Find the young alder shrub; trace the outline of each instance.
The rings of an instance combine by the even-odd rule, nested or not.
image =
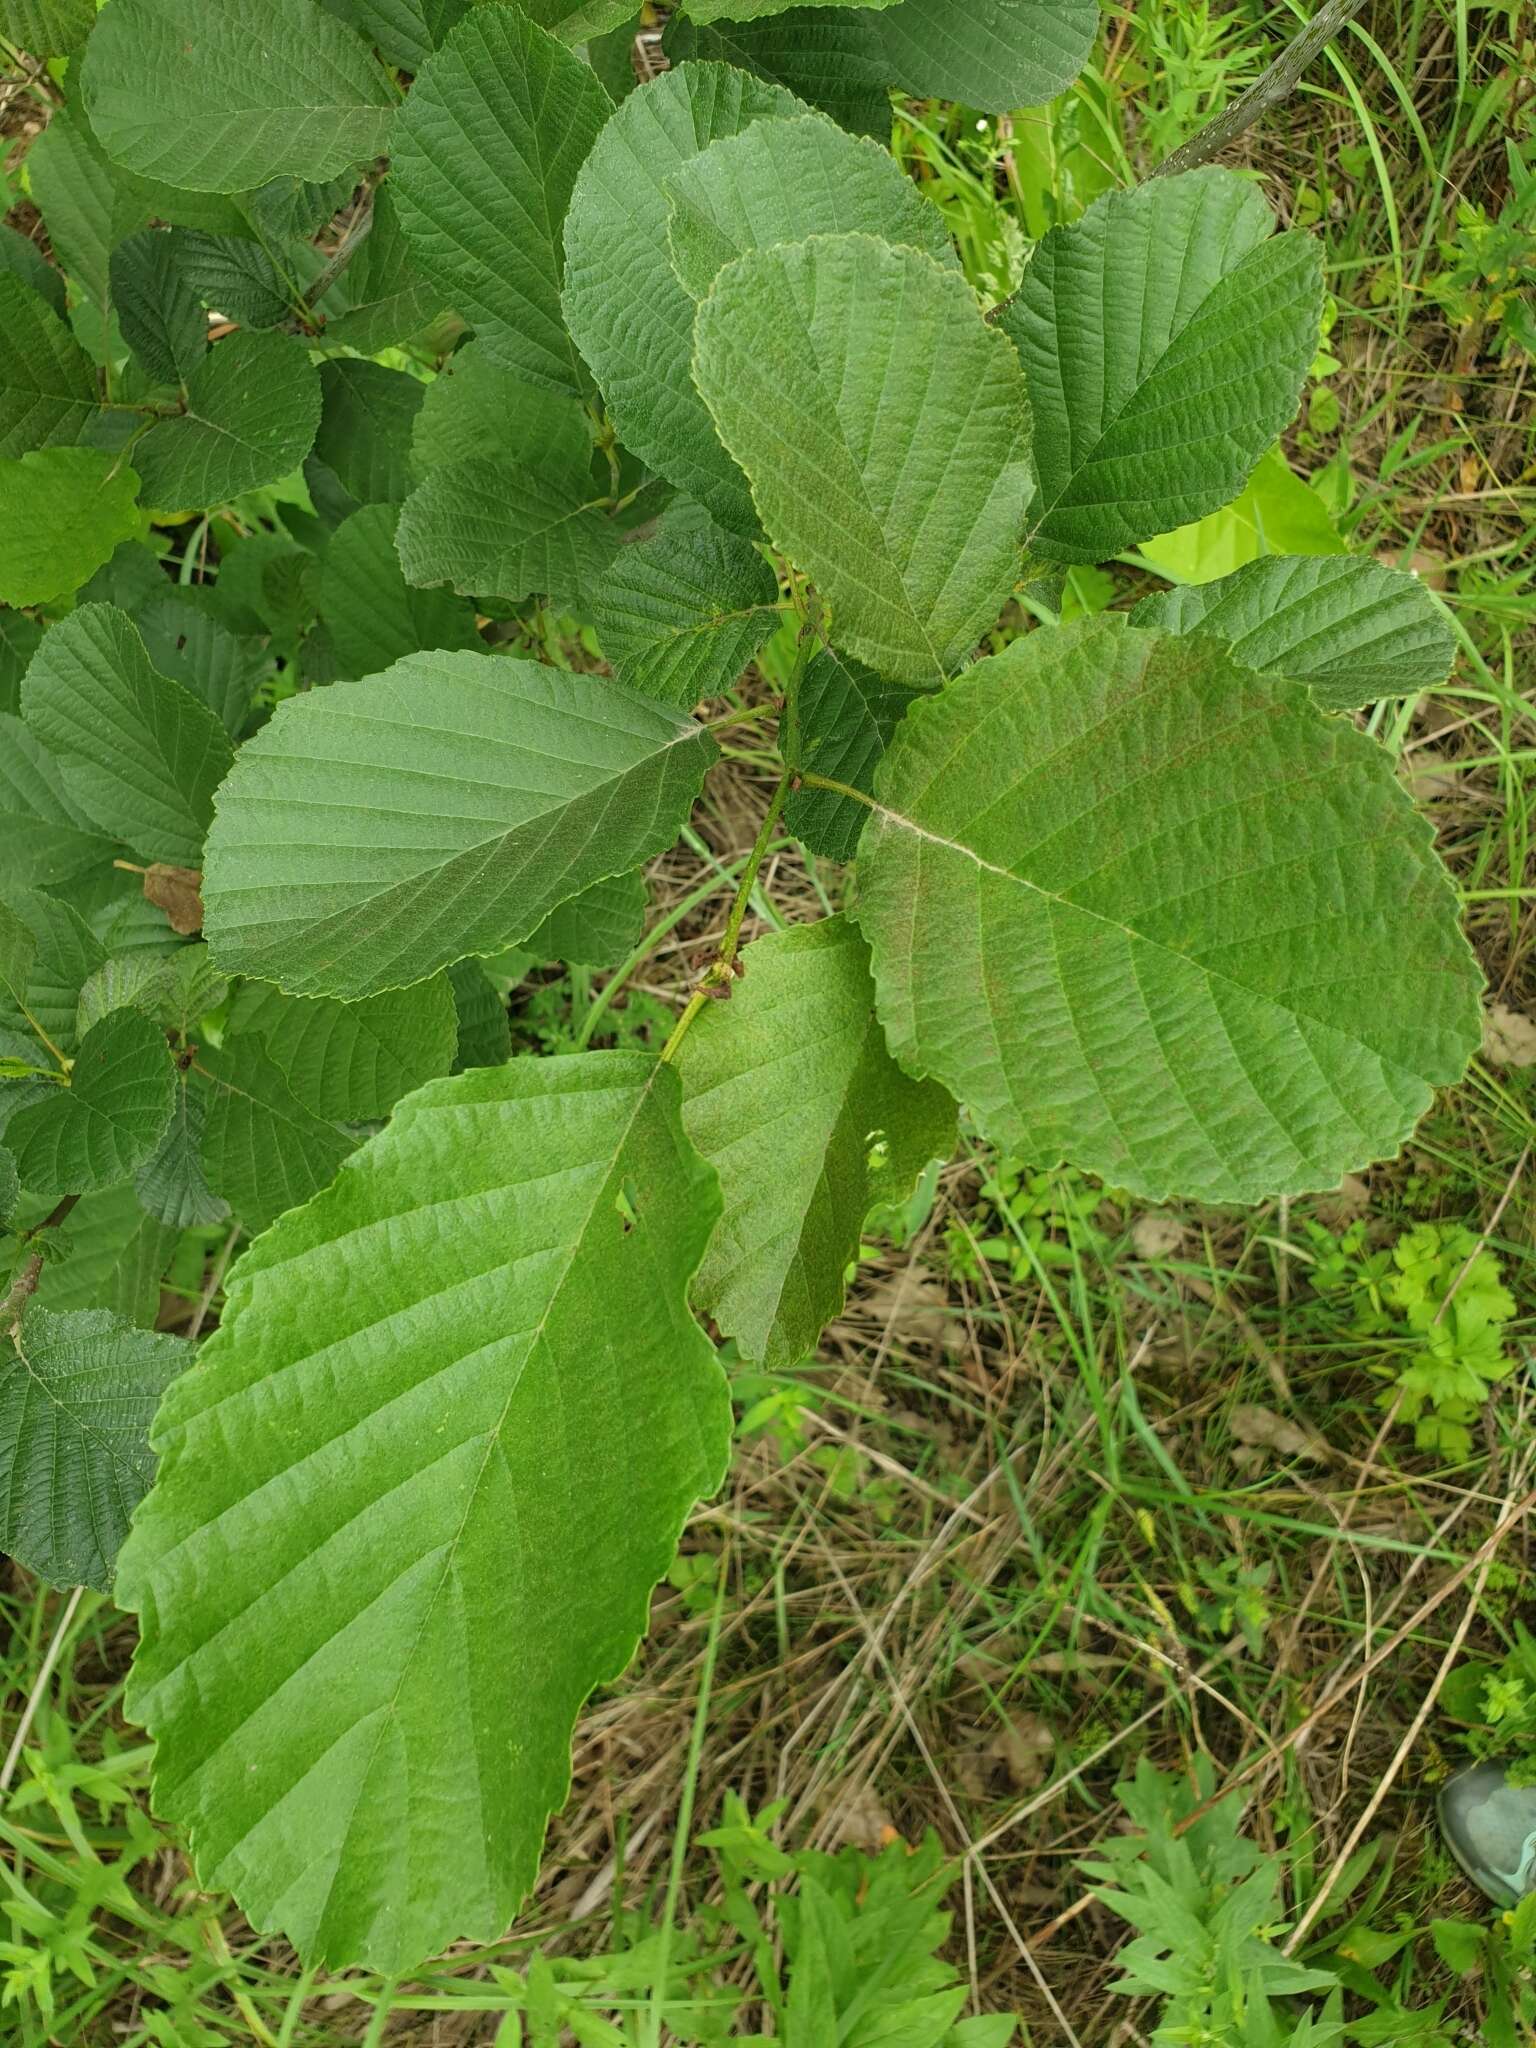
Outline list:
[[[1228,504],[1291,418],[1320,333],[1321,259],[1246,176],[1209,168],[1111,193],[1037,246],[1013,301],[984,313],[935,210],[887,153],[889,86],[994,110],[1041,101],[1071,82],[1097,25],[1087,0],[913,0],[788,11],[778,0],[690,0],[666,32],[673,68],[637,90],[628,63],[634,0],[35,0],[28,47],[64,57],[62,99],[27,166],[57,265],[9,230],[0,253],[1,619],[0,1175],[12,1262],[0,1380],[0,1541],[44,1577],[110,1589],[141,1625],[128,1705],[156,1741],[158,1809],[187,1830],[198,1873],[311,1959],[401,1972],[458,1937],[497,1937],[532,1884],[582,1701],[629,1662],[688,1513],[724,1476],[732,1412],[709,1326],[769,1369],[801,1359],[838,1308],[862,1219],[955,1143],[957,1105],[1014,1157],[1069,1162],[1146,1197],[1231,1202],[1315,1189],[1396,1150],[1477,1043],[1480,978],[1425,824],[1353,711],[1443,680],[1453,647],[1430,597],[1370,559],[1273,557],[1118,615],[1036,629],[976,659],[1010,598]],[[621,964],[640,937],[644,866],[680,836],[718,749],[696,708],[728,691],[776,631],[787,645],[777,788],[715,959],[662,1050],[511,1057],[503,993],[532,960]],[[849,869],[844,912],[737,948],[764,849],[784,832]],[[242,1226],[218,1329],[200,1346],[151,1329],[166,1272],[195,1298]],[[550,610],[593,630],[612,678],[534,658]]]

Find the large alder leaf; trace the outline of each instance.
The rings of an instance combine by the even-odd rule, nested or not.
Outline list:
[[[825,113],[851,132],[888,144],[893,130],[889,67],[873,12],[811,5],[746,22],[721,21],[703,27],[687,16],[674,14],[666,26],[662,49],[674,65],[697,59],[724,62],[765,82],[783,86],[805,105]]]
[[[894,1053],[908,1069],[943,1080],[997,1146],[1042,1164],[1063,1159],[1145,1197],[1244,1201],[1335,1186],[1344,1172],[1396,1151],[1430,1103],[1433,1087],[1456,1080],[1479,1041],[1479,969],[1457,925],[1455,895],[1386,753],[1348,722],[1322,714],[1303,685],[1242,669],[1215,643],[1134,630],[1111,618],[1034,632],[907,714],[876,777],[877,802],[860,847],[857,916],[872,949],[879,1010]]]
[[[145,504],[159,510],[209,507],[253,489],[276,482],[297,468],[312,447],[322,408],[319,375],[299,341],[278,333],[240,332],[215,346],[187,382],[185,415],[159,420],[133,449]]]
[[[730,688],[781,621],[777,580],[770,565],[750,543],[715,526],[699,508],[684,504],[666,513],[654,538],[624,547],[589,596],[587,612],[618,680],[643,694],[685,707]]]
[[[1052,229],[1036,247],[1019,292],[998,317],[1023,361],[1033,408],[1039,485],[1028,543],[1038,555],[1061,562],[1093,562],[1206,515],[1238,496],[1250,472],[1292,418],[1318,341],[1322,292],[1321,245],[1301,230],[1272,236],[1273,217],[1258,188],[1232,171],[1205,168],[1104,195],[1069,227]]]
[[[289,700],[243,748],[223,788],[207,849],[203,889],[207,938],[220,965],[300,994],[330,994],[349,1000],[419,981],[467,954],[488,955],[520,942],[560,903],[607,875],[630,870],[672,844],[718,751],[702,726],[605,680],[510,658],[448,652],[411,656],[380,675]]]
[[[140,479],[122,458],[94,448],[57,446],[28,452],[15,461],[0,461],[0,504],[25,508],[25,518],[11,518],[0,526],[0,601],[17,606],[44,605],[74,593],[109,560],[120,542],[138,532],[141,521],[136,502]]]
[[[581,170],[566,217],[563,307],[569,329],[600,387],[621,441],[652,469],[708,508],[720,525],[750,537],[757,526],[745,481],[720,445],[708,412],[689,374],[695,305],[673,271],[669,247],[667,179],[712,143],[770,117],[793,117],[807,111],[791,94],[723,65],[690,63],[678,66],[632,93],[607,123]]]
[[[415,586],[447,585],[457,592],[491,595],[513,601],[535,594],[573,599],[584,594],[612,561],[622,542],[622,533],[604,512],[601,492],[585,470],[526,467],[502,460],[468,459],[432,470],[403,503],[395,544],[406,579]]]
[[[129,1176],[153,1154],[170,1120],[174,1103],[174,1072],[164,1032],[136,1010],[115,1010],[83,1035],[75,1056],[69,1087],[19,1111],[8,1123],[6,1143],[15,1155],[22,1185],[35,1195],[57,1200],[67,1194],[109,1187]]]
[[[56,1314],[36,1304],[29,1308],[14,1344],[0,1347],[0,1546],[32,1572],[57,1585],[110,1590],[117,1553],[154,1472],[149,1429],[165,1386],[190,1363],[192,1348],[182,1339],[138,1329],[103,1309]]]
[[[831,609],[832,641],[896,681],[941,681],[995,621],[1014,585],[1030,485],[1029,414],[1020,367],[1008,340],[988,324],[964,279],[915,250],[893,248],[864,235],[826,236],[746,255],[723,271],[697,313],[694,374],[726,445],[751,480],[754,502],[770,539],[810,577]]]
[[[911,95],[958,100],[983,112],[1001,113],[1046,102],[1064,91],[1082,70],[1092,50],[1098,24],[1098,0],[903,0],[877,21],[892,80]]]
[[[821,1330],[843,1305],[846,1269],[855,1256],[861,1225],[876,1201],[904,1199],[929,1161],[954,1149],[955,1103],[940,1086],[908,1078],[892,1059],[874,1014],[867,948],[854,925],[841,916],[758,939],[742,955],[746,973],[726,1001],[703,1011],[678,1051],[686,1131],[699,1152],[719,1171],[724,1207],[695,1285],[694,1299],[749,1358],[775,1370],[792,1366],[813,1351]]]
[[[613,107],[590,67],[515,7],[483,6],[459,24],[415,78],[394,132],[391,182],[400,221],[419,266],[474,328],[483,346],[528,381],[559,391],[582,392],[586,373],[561,315],[562,228],[577,174]]]
[[[386,1117],[403,1095],[452,1069],[459,1031],[453,995],[445,974],[404,989],[386,991],[358,1002],[286,996],[269,984],[246,983],[238,993],[228,1019],[231,1034],[256,1032],[298,1100],[317,1115],[332,1121],[364,1121]]]
[[[1381,698],[1436,687],[1446,680],[1455,657],[1456,640],[1444,612],[1415,576],[1364,557],[1298,557],[1262,558],[1215,582],[1175,589],[1143,599],[1129,614],[1131,624],[1182,634],[1202,633],[1226,642],[1240,664],[1310,684],[1317,700],[1331,710],[1353,709]]]
[[[916,248],[958,273],[959,263],[941,213],[897,166],[888,150],[848,134],[825,115],[810,112],[797,119],[760,122],[739,135],[718,141],[673,174],[666,187],[671,209],[668,238],[675,272],[694,300],[705,298],[722,268],[750,250],[801,241],[814,234],[865,233],[893,245]]]
[[[233,763],[234,751],[225,729],[211,709],[183,685],[155,671],[138,630],[124,612],[108,604],[83,604],[48,632],[24,679],[22,701],[24,720],[56,756],[71,796],[96,825],[147,860],[196,867],[212,811],[214,791]]]
[[[100,410],[94,368],[60,315],[16,275],[0,272],[0,457],[13,458],[29,450],[77,441]]]
[[[86,105],[96,134],[109,156],[128,170],[196,191],[239,193],[285,175],[322,182],[386,149],[395,94],[387,75],[356,34],[311,0],[108,0],[88,41],[82,73]]]
[[[230,1888],[257,1928],[282,1927],[308,1960],[404,1971],[459,1937],[498,1937],[534,1879],[546,1818],[567,1796],[571,1728],[585,1697],[629,1663],[690,1507],[720,1482],[731,1436],[726,1382],[685,1301],[720,1203],[715,1178],[682,1135],[676,1074],[639,1053],[525,1060],[432,1083],[408,1099],[317,1200],[281,1221],[233,1270],[221,1326],[163,1404],[155,1432],[161,1475],[122,1556],[117,1597],[141,1616],[129,1709],[156,1737],[156,1808],[189,1830],[201,1881]]]

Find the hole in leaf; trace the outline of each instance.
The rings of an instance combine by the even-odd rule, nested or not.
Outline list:
[[[617,1195],[615,1205],[621,1219],[624,1233],[628,1234],[640,1220],[638,1211],[639,1189],[633,1178],[626,1177]]]

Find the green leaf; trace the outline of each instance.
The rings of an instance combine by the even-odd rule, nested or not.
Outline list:
[[[877,20],[892,79],[911,95],[960,101],[983,112],[1001,113],[1046,102],[1065,90],[1081,72],[1092,50],[1098,26],[1098,0],[904,0]]]
[[[246,328],[272,329],[281,325],[293,314],[293,296],[267,247],[247,236],[174,229],[174,252],[180,276],[200,305]]]
[[[753,545],[715,526],[699,508],[683,504],[666,513],[654,538],[624,547],[590,594],[587,612],[618,680],[642,694],[688,707],[729,688],[779,624],[778,583],[771,567]]]
[[[134,1007],[156,1022],[185,1036],[204,1014],[224,1003],[229,988],[214,966],[206,945],[179,945],[170,953],[137,952],[108,958],[80,987],[75,1026],[81,1036],[111,1011],[125,1007]]]
[[[222,966],[300,993],[360,997],[421,980],[466,954],[488,955],[520,941],[555,907],[605,875],[632,869],[672,843],[718,750],[701,726],[609,682],[524,661],[460,653],[409,656],[384,674],[287,701],[242,750],[224,787],[207,849],[203,890],[208,940]]]
[[[747,971],[727,1002],[707,1006],[677,1051],[687,1135],[720,1175],[724,1208],[695,1285],[694,1300],[750,1358],[773,1370],[794,1365],[815,1349],[821,1329],[843,1306],[846,1268],[856,1253],[861,1225],[876,1201],[904,1199],[931,1158],[947,1156],[955,1142],[955,1104],[940,1086],[910,1080],[892,1060],[874,1014],[867,948],[857,930],[842,916],[759,938],[741,956]]]
[[[177,1233],[141,1206],[132,1183],[124,1182],[83,1196],[70,1211],[62,1232],[67,1248],[64,1256],[45,1259],[35,1295],[36,1304],[56,1314],[88,1309],[104,1309],[127,1322],[148,1329],[155,1324],[161,1301],[161,1283],[175,1249]]]
[[[688,0],[687,15],[701,24],[711,24],[723,18],[734,22],[755,20],[764,17],[782,14],[796,5],[796,0]],[[895,4],[895,0],[841,0],[841,4],[848,9],[881,9]]]
[[[110,252],[120,238],[145,225],[149,214],[132,182],[110,163],[77,104],[58,108],[26,154],[30,192],[43,218],[54,259],[70,277],[77,298],[103,318],[111,307]]]
[[[524,943],[524,949],[535,960],[550,960],[596,967],[612,967],[623,961],[638,943],[644,927],[648,898],[644,875],[637,872],[610,877],[596,883],[557,908]]]
[[[269,661],[260,641],[234,633],[211,608],[205,592],[168,585],[133,614],[153,666],[208,704],[232,738],[238,738],[247,722],[258,683]]]
[[[20,681],[41,640],[43,628],[40,622],[22,613],[0,606],[0,714],[14,716],[19,709]]]
[[[228,1219],[229,1205],[209,1187],[202,1159],[208,1096],[205,1084],[191,1076],[178,1073],[176,1096],[171,1119],[155,1153],[139,1170],[134,1185],[136,1197],[143,1209],[173,1231],[210,1226]]]
[[[188,381],[186,415],[158,421],[133,449],[146,504],[160,510],[208,507],[279,480],[297,468],[313,444],[322,406],[319,376],[302,345],[287,335],[242,331],[217,344]]]
[[[797,698],[801,768],[871,793],[875,771],[897,726],[913,702],[923,693],[903,684],[885,682],[863,664],[825,650],[810,660]],[[857,800],[824,790],[804,788],[789,795],[785,810],[785,825],[816,855],[841,862],[852,861],[868,812]]]
[[[83,44],[96,18],[95,0],[0,0],[0,31],[11,45],[35,57],[59,56],[72,54]]]
[[[17,1004],[25,1004],[38,948],[37,935],[30,925],[10,906],[0,899],[0,985]]]
[[[612,109],[599,80],[579,58],[514,7],[480,7],[460,23],[415,79],[396,125],[391,179],[399,218],[420,269],[434,279],[491,353],[532,384],[578,393],[586,387],[581,362],[561,315],[562,226],[578,172]]]
[[[326,345],[350,347],[369,354],[408,339],[426,327],[443,309],[443,295],[416,268],[400,226],[388,182],[375,192],[370,225],[365,239],[344,274],[344,310],[329,310],[329,292],[320,301],[320,310],[328,313],[325,331]]]
[[[65,1054],[77,1043],[76,1014],[80,988],[106,959],[105,949],[75,910],[58,900],[33,889],[8,889],[5,906],[32,930],[36,947],[29,969],[25,1001],[0,994],[0,1027],[29,1035],[35,1025]]]
[[[479,960],[466,959],[456,963],[447,971],[454,998],[459,1037],[452,1071],[503,1065],[511,1056],[510,1027],[506,1003]]]
[[[1140,561],[1159,575],[1179,582],[1207,583],[1270,554],[1341,555],[1348,551],[1320,494],[1293,471],[1278,446],[1264,453],[1238,498],[1201,519],[1143,542],[1135,552]]]
[[[44,299],[52,311],[62,318],[67,315],[67,294],[64,276],[60,270],[48,261],[34,240],[8,224],[0,223],[0,268]]]
[[[364,41],[376,47],[385,62],[413,72],[418,71],[470,6],[472,0],[323,0],[329,11],[359,34]]]
[[[123,612],[109,605],[82,605],[47,633],[23,683],[23,718],[59,760],[69,794],[102,830],[121,840],[146,860],[197,867],[217,788],[235,757],[226,731],[212,711],[188,690],[154,670],[139,632]]]
[[[889,67],[874,13],[810,5],[748,23],[723,22],[705,27],[674,13],[665,30],[662,48],[674,65],[693,59],[722,61],[771,84],[780,85],[849,130],[888,145],[892,131]]]
[[[7,1147],[0,1145],[0,1228],[10,1223],[20,1190],[14,1156]]]
[[[32,1193],[50,1199],[110,1186],[128,1176],[153,1153],[171,1117],[175,1075],[163,1031],[134,1009],[113,1011],[82,1037],[67,1088],[16,1113],[7,1126],[7,1143],[15,1155],[22,1184]]]
[[[405,1093],[451,1070],[457,1048],[458,1026],[452,991],[444,974],[405,989],[390,990],[355,1003],[286,996],[269,984],[247,983],[239,990],[227,1025],[231,1035],[255,1032],[300,1103],[329,1121],[363,1121],[385,1117]]]
[[[58,1585],[110,1590],[116,1558],[133,1512],[154,1478],[149,1431],[162,1392],[192,1358],[185,1340],[133,1328],[103,1309],[56,1315],[34,1304],[26,1316],[11,1359],[0,1358],[0,1545],[27,1569]]]
[[[968,1102],[984,1135],[1012,1154],[1044,1164],[1061,1158],[1156,1202],[1174,1194],[1221,1202],[1335,1186],[1345,1171],[1397,1150],[1429,1104],[1433,1086],[1456,1080],[1479,1041],[1479,969],[1457,927],[1455,896],[1385,752],[1346,721],[1322,715],[1303,686],[1241,669],[1215,644],[1131,630],[1114,617],[1033,632],[906,716],[877,775],[877,805],[860,846],[858,918],[872,949],[880,1015],[896,1057]]]
[[[592,436],[585,410],[574,398],[529,385],[493,357],[479,340],[459,348],[429,386],[415,421],[411,454],[418,474],[436,466],[474,458],[504,457],[537,470],[586,473],[592,459]]]
[[[959,265],[941,213],[902,172],[886,149],[848,134],[823,114],[808,113],[799,119],[765,122],[711,145],[666,181],[670,204],[669,243],[674,268],[685,289],[696,300],[706,297],[719,271],[742,254],[822,234],[863,232],[891,244],[922,250],[937,262],[958,272]]]
[[[108,559],[120,541],[139,530],[136,502],[139,479],[120,457],[91,448],[53,447],[26,453],[16,461],[0,461],[0,502],[26,507],[26,520],[12,520],[0,528],[0,601],[19,606],[46,604],[73,593]]]
[[[344,520],[333,535],[322,564],[319,613],[330,634],[342,676],[372,675],[412,652],[434,649],[479,649],[474,607],[461,597],[441,590],[422,590],[406,583],[394,543],[400,510],[391,504],[370,504]]]
[[[1293,415],[1319,336],[1322,284],[1320,245],[1300,230],[1272,236],[1273,216],[1256,185],[1230,171],[1205,168],[1104,195],[1071,227],[1052,229],[1037,246],[1018,294],[998,317],[1023,359],[1033,405],[1039,490],[1031,511],[1030,548],[1047,559],[1090,563],[1208,513],[1238,496],[1249,473]]]
[[[207,353],[208,318],[178,259],[177,232],[145,229],[125,238],[112,250],[110,260],[110,290],[123,337],[152,381],[178,385],[192,375]]]
[[[563,301],[566,322],[602,392],[620,440],[654,471],[705,505],[720,524],[750,537],[757,526],[744,481],[718,442],[711,420],[689,374],[694,306],[671,267],[666,180],[711,143],[767,117],[795,115],[806,111],[790,94],[718,64],[678,66],[630,95],[605,126],[577,179],[566,222],[566,272]]]
[[[359,504],[399,502],[411,486],[410,455],[413,426],[428,387],[417,378],[370,361],[342,358],[325,361],[320,370],[323,406],[314,446],[317,457],[329,465]]]
[[[356,35],[311,0],[141,0],[109,0],[91,34],[83,62],[83,89],[92,125],[108,155],[129,170],[197,191],[241,192],[283,175],[319,182],[387,149],[393,98],[390,80]]]
[[[221,1048],[200,1047],[195,1072],[209,1083],[202,1139],[202,1163],[208,1187],[230,1205],[249,1233],[264,1231],[284,1211],[302,1204],[329,1184],[356,1141],[313,1113],[299,1101],[257,1035],[231,1037]]]
[[[37,292],[10,272],[0,273],[0,456],[12,458],[32,449],[76,442],[99,413],[99,401],[93,366],[64,323]]]
[[[255,1926],[284,1928],[307,1960],[404,1971],[459,1936],[495,1939],[532,1883],[547,1815],[567,1796],[571,1728],[584,1699],[628,1664],[691,1505],[720,1482],[731,1434],[726,1383],[685,1299],[719,1206],[715,1180],[682,1135],[675,1074],[641,1054],[527,1060],[434,1083],[408,1099],[324,1194],[252,1248],[231,1274],[221,1326],[162,1407],[156,1431],[161,1476],[123,1555],[117,1598],[141,1617],[129,1710],[156,1738],[156,1810],[189,1829],[201,1882],[231,1888]]]
[[[1226,642],[1241,665],[1308,683],[1319,702],[1333,710],[1353,709],[1387,695],[1404,695],[1444,683],[1454,662],[1456,641],[1443,611],[1417,577],[1363,557],[1297,557],[1261,559],[1218,581],[1160,593],[1142,600],[1129,614],[1131,624],[1180,634],[1201,633]]]
[[[523,10],[533,20],[569,44],[578,44],[613,30],[634,17],[634,0],[528,0]]]
[[[813,579],[831,609],[833,642],[896,681],[941,681],[994,622],[1013,587],[1030,484],[1029,417],[1019,365],[1007,340],[987,323],[965,280],[920,253],[850,234],[745,255],[721,274],[697,313],[694,373],[725,443],[747,474],[769,538]]]
[[[517,600],[533,594],[575,597],[600,577],[621,546],[622,533],[600,508],[601,490],[585,471],[534,469],[495,460],[465,460],[434,469],[404,501],[395,541],[406,580],[419,586],[445,584],[455,590]]]

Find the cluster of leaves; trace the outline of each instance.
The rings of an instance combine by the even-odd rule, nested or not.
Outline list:
[[[1463,1726],[1459,1739],[1476,1760],[1506,1759],[1511,1784],[1536,1785],[1536,1637],[1516,1618],[1513,1623],[1513,1639],[1503,1657],[1495,1660],[1483,1655],[1468,1657],[1451,1673],[1440,1695],[1441,1711]]]
[[[1276,558],[973,658],[1010,602],[1233,501],[1292,416],[1319,337],[1320,257],[1244,177],[1213,169],[1109,194],[1037,243],[1016,296],[988,320],[936,212],[880,146],[892,87],[1006,107],[1060,90],[1085,58],[1097,16],[1086,0],[901,0],[803,12],[766,0],[692,0],[667,30],[673,69],[637,89],[624,52],[629,0],[220,0],[17,1],[33,48],[69,53],[62,106],[29,156],[30,186],[68,280],[13,236],[0,277],[0,455],[28,515],[0,543],[9,678],[0,769],[5,1161],[15,1223],[0,1529],[42,1569],[106,1583],[126,1515],[160,1457],[114,1582],[142,1628],[129,1705],[155,1736],[160,1810],[189,1829],[199,1872],[312,1957],[403,1970],[459,1935],[497,1936],[533,1880],[582,1700],[629,1661],[689,1509],[720,1482],[732,1437],[727,1383],[702,1318],[768,1375],[805,1356],[837,1308],[869,1209],[901,1205],[955,1138],[957,1100],[1012,1158],[1073,1165],[1139,1197],[1237,1200],[1325,1186],[1400,1142],[1477,1045],[1479,978],[1426,826],[1352,709],[1444,678],[1452,642],[1428,594],[1371,560]],[[622,959],[645,913],[640,868],[678,839],[718,748],[696,714],[786,629],[778,784],[715,958],[664,1046],[510,1057],[502,993],[530,959]],[[58,1226],[101,1199],[172,1235],[238,1224],[250,1238],[199,1360],[108,1306],[71,1325],[43,1300]],[[778,829],[853,872],[843,913],[738,945],[762,854]],[[575,673],[538,623],[556,610],[596,637],[610,673]]]

